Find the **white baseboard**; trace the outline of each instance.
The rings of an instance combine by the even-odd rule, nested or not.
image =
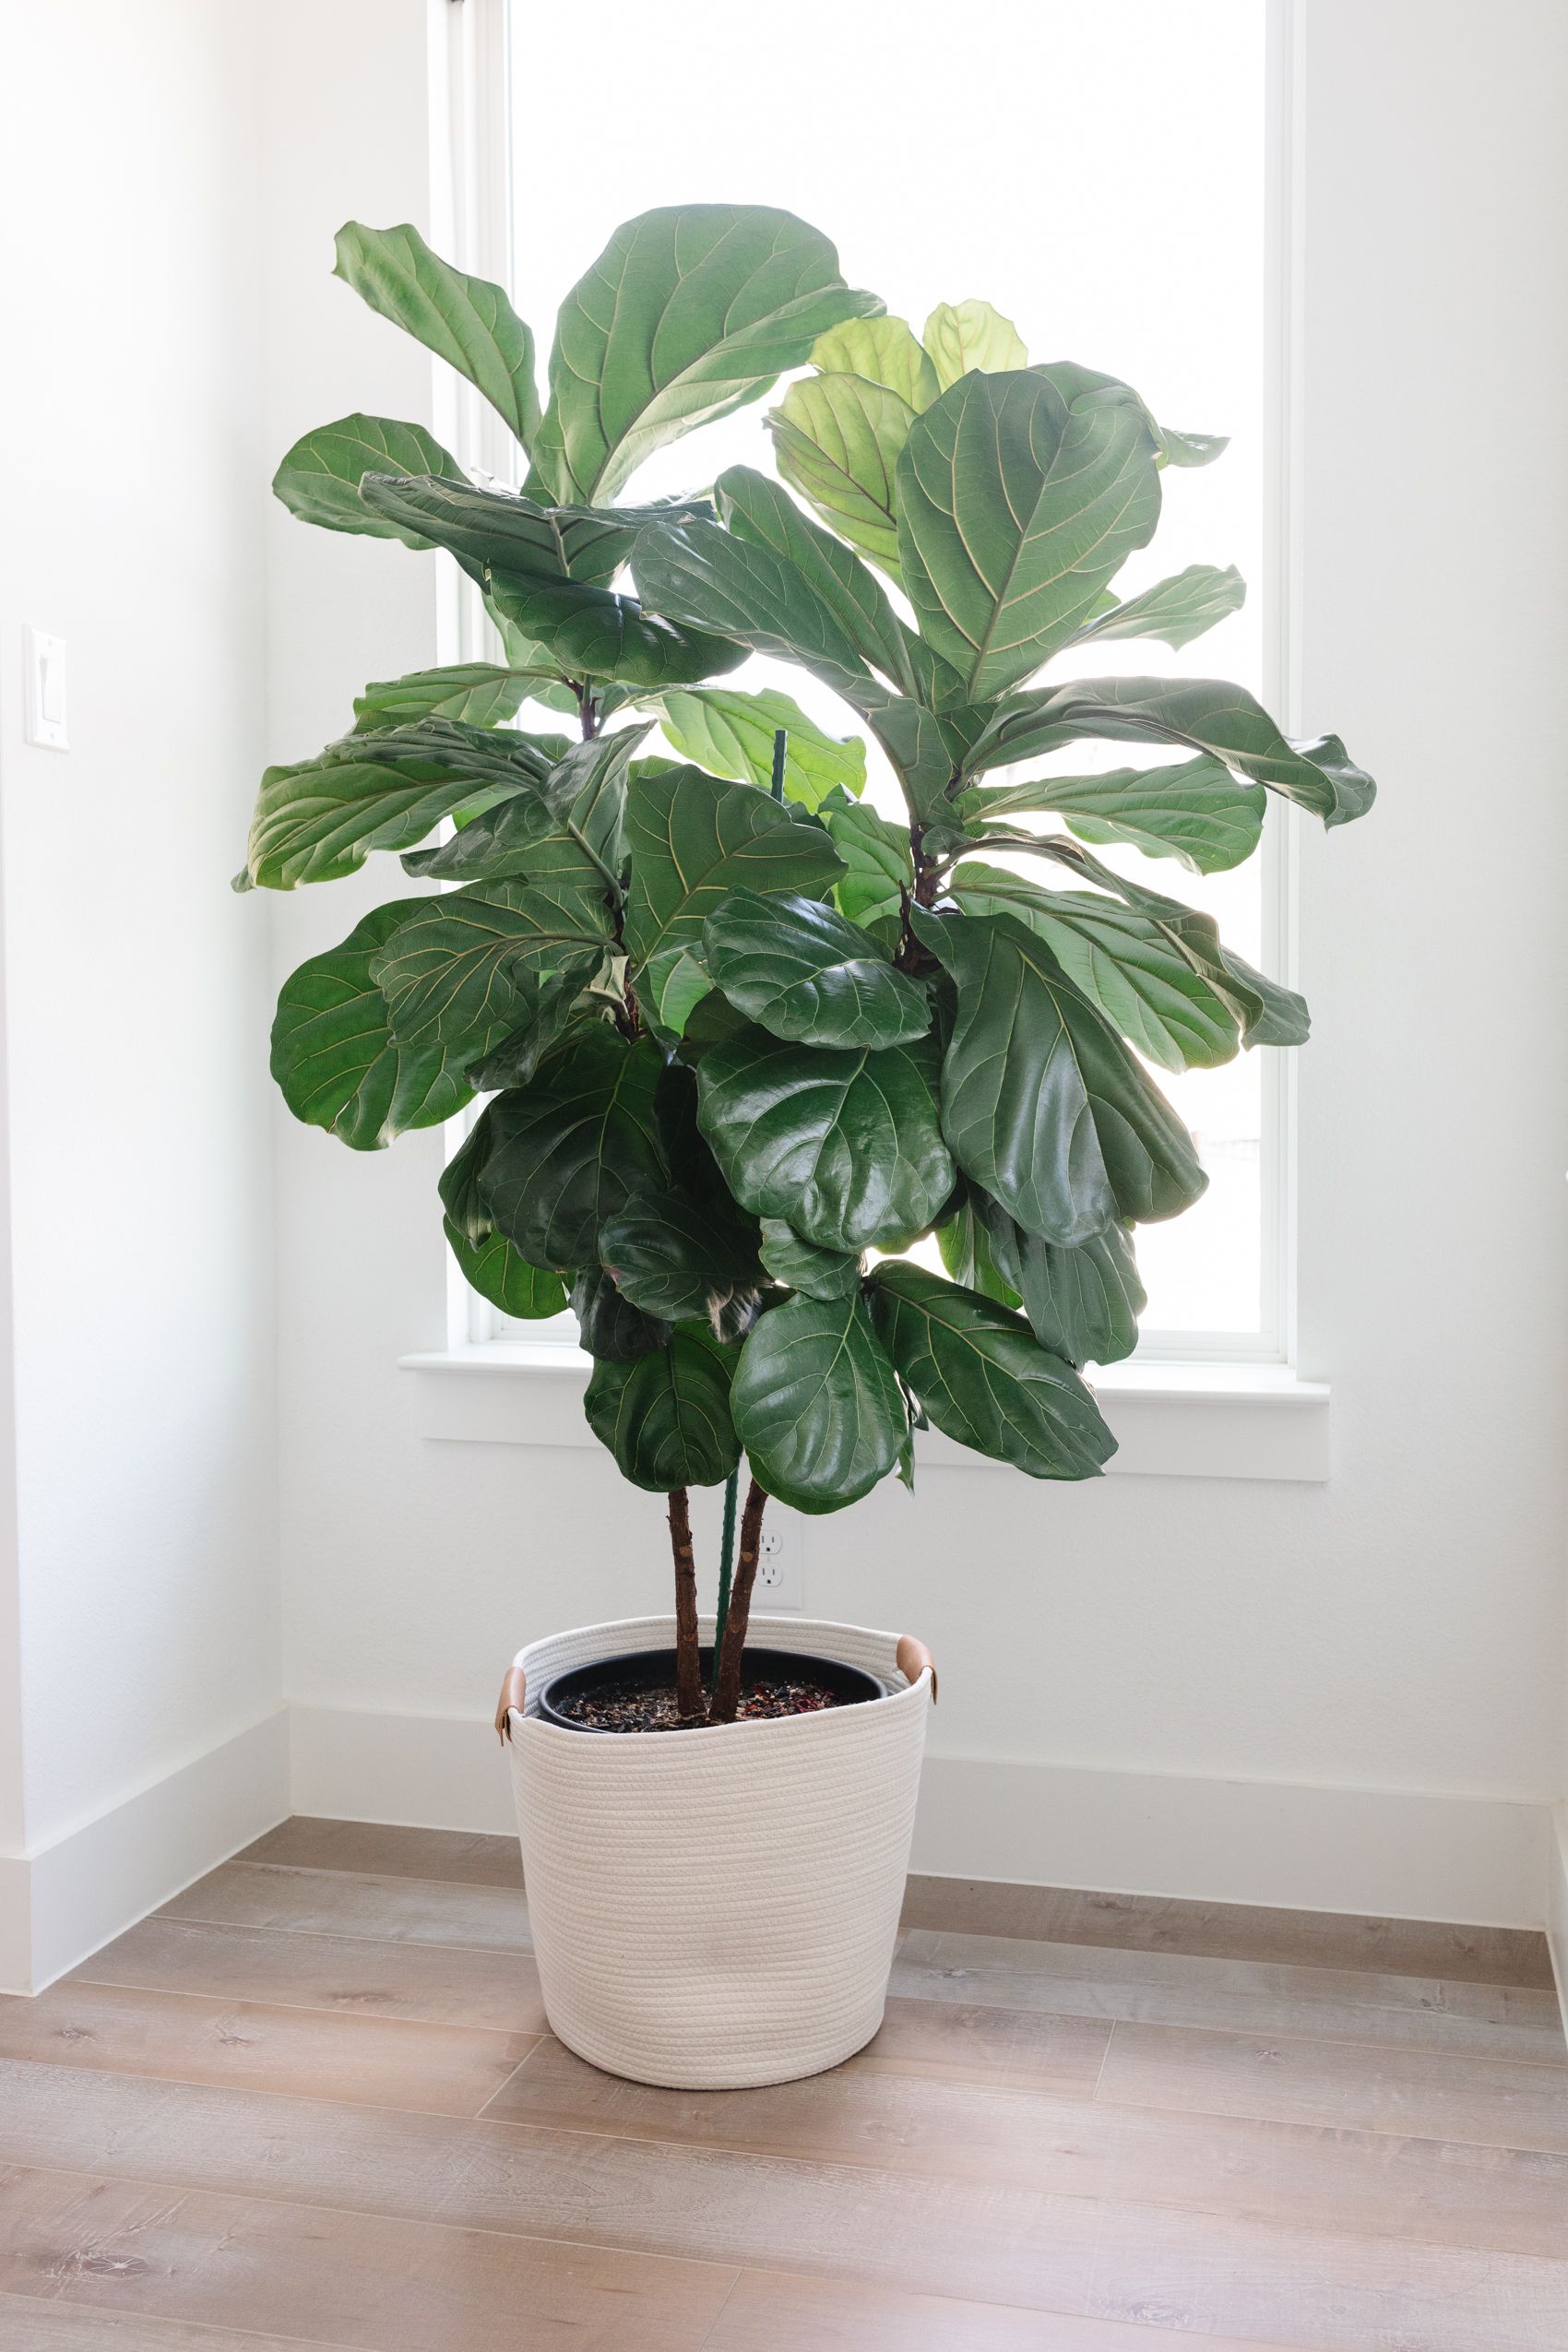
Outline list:
[[[197,1878],[287,1816],[290,1812],[288,1714],[281,1707],[40,1849],[23,1857],[0,1859],[0,1990],[36,1993]]]
[[[1563,2017],[1564,2030],[1568,2035],[1568,1808],[1559,1804],[1553,1811],[1549,1845],[1546,1917],[1547,1931]]]
[[[934,1754],[926,1759],[912,1866],[930,1874],[1472,1924],[1539,1927],[1545,1923],[1551,1823],[1547,1805],[1487,1798],[1157,1776]],[[490,1727],[475,1720],[300,1706],[292,1708],[293,1809],[300,1813],[506,1835],[514,1828],[509,1778]],[[1568,1882],[1560,1963],[1568,1962]]]

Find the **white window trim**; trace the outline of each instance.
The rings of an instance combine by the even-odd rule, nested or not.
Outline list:
[[[1167,1331],[1142,1342],[1131,1360],[1096,1372],[1093,1381],[1121,1445],[1113,1471],[1321,1479],[1328,1475],[1328,1387],[1295,1371],[1295,1055],[1270,1052],[1263,1058],[1262,1327],[1256,1337]],[[1268,0],[1265,570],[1268,619],[1264,652],[1264,698],[1288,733],[1299,732],[1300,502],[1300,0]],[[506,0],[432,0],[433,238],[461,267],[510,282],[512,245]],[[417,1431],[425,1436],[552,1444],[589,1443],[577,1395],[589,1365],[564,1322],[524,1342],[502,1336],[500,1314],[470,1290],[448,1255],[447,1347],[399,1359],[415,1378]],[[1275,806],[1262,850],[1264,966],[1294,986],[1297,962],[1297,811]],[[499,480],[513,479],[514,445],[486,404],[448,369],[436,367],[435,424],[440,435]],[[480,598],[455,565],[444,563],[437,658],[468,660],[494,653]],[[917,1443],[917,1459],[947,1467],[998,1468],[931,1431]]]

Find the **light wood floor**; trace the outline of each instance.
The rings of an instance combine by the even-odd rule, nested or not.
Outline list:
[[[275,2352],[308,2345],[386,2352],[1564,2352],[1568,2345],[1568,2066],[1542,1939],[1518,1934],[916,1881],[885,2030],[864,2054],[830,2074],[770,2091],[682,2095],[620,2083],[575,2060],[545,2030],[514,1846],[503,1839],[297,1819],[190,1889],[38,2000],[0,2002],[0,2348],[13,2352]]]

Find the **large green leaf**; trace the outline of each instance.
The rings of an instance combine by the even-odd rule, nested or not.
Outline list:
[[[412,672],[395,680],[371,683],[354,701],[355,734],[397,728],[434,717],[489,729],[513,718],[529,687],[529,679],[505,667],[477,662]]]
[[[787,1220],[800,1236],[824,1249],[847,1253],[900,1244],[931,1224],[952,1187],[953,1164],[940,1130],[935,1097],[937,1057],[930,1039],[886,1049],[829,1051],[780,1040],[753,1028],[706,1052],[698,1067],[701,1125],[732,1194],[756,1216]]]
[[[1246,597],[1245,585],[1234,565],[1222,570],[1207,564],[1194,564],[1089,620],[1074,634],[1074,646],[1095,640],[1153,636],[1178,649],[1241,608]]]
[[[372,960],[384,943],[422,902],[411,898],[385,905],[365,917],[339,946],[309,960],[291,975],[280,993],[271,1040],[271,1073],[295,1117],[324,1128],[355,1149],[381,1148],[405,1130],[438,1124],[462,1109],[470,1097],[459,1068],[437,1041],[405,1043],[393,1039],[386,1000],[372,976]]]
[[[373,849],[402,849],[421,840],[443,817],[498,787],[510,773],[514,790],[548,774],[552,758],[520,734],[495,735],[470,730],[490,750],[450,744],[440,732],[446,722],[436,720],[422,748],[408,742],[422,731],[411,729],[346,739],[308,762],[268,768],[263,776],[251,829],[246,870],[255,885],[281,889],[339,878],[356,870]]]
[[[714,489],[721,517],[737,539],[781,558],[818,603],[826,609],[858,661],[840,663],[845,677],[855,678],[866,664],[908,695],[916,691],[922,657],[933,661],[900,621],[882,583],[853,550],[806,515],[782,484],[748,468],[733,467],[719,476]],[[785,653],[810,665],[810,643],[802,639],[806,650]],[[823,671],[831,684],[838,679]]]
[[[900,576],[894,472],[916,417],[914,408],[896,392],[850,373],[799,378],[790,386],[780,407],[766,416],[780,475],[843,540],[897,578]]]
[[[890,957],[869,932],[830,908],[798,896],[764,897],[742,887],[731,891],[707,918],[703,935],[706,968],[732,1004],[776,1037],[837,1048],[892,1046],[923,1036],[931,1026],[931,1008],[924,988],[894,968]]]
[[[876,1327],[899,1374],[936,1427],[959,1443],[1040,1479],[1078,1479],[1097,1476],[1116,1447],[1089,1391],[1068,1363],[1039,1345],[1021,1318],[995,1303],[906,1261],[884,1263],[874,1269],[873,1301]]]
[[[375,514],[360,498],[360,483],[368,475],[392,472],[462,478],[462,466],[418,424],[354,413],[306,434],[286,453],[271,483],[275,495],[299,518],[326,528],[396,540],[416,549],[428,549],[435,543],[419,529]]]
[[[668,1345],[671,1328],[667,1321],[649,1315],[624,1297],[611,1273],[596,1264],[578,1272],[571,1287],[571,1304],[578,1321],[580,1343],[585,1351],[599,1360],[623,1364]]]
[[[621,863],[627,776],[633,754],[652,724],[648,721],[571,746],[533,789],[522,790],[466,823],[448,841],[404,859],[408,872],[448,881],[493,880],[530,873],[547,837],[575,831],[585,849],[614,873]]]
[[[751,1297],[760,1286],[763,1271],[756,1253],[755,1227],[748,1232],[736,1218],[717,1218],[707,1203],[676,1190],[641,1195],[601,1227],[599,1239],[600,1256],[625,1298],[647,1313],[671,1322],[713,1315],[739,1293]]]
[[[719,526],[698,523],[644,531],[632,558],[633,574],[645,606],[683,628],[724,634],[733,641],[738,660],[744,647],[797,662],[840,692],[861,681],[873,683],[853,636],[790,561]]]
[[[767,207],[691,205],[657,208],[624,223],[562,305],[550,368],[550,400],[541,430],[530,446],[536,474],[558,500],[612,498],[647,457],[679,436],[761,396],[779,373],[805,363],[818,337],[840,320],[881,312],[880,300],[845,287],[832,243],[792,215]]]
[[[624,920],[624,941],[635,964],[641,966],[663,946],[699,944],[705,919],[731,889],[742,885],[764,892],[825,892],[842,872],[842,863],[825,827],[798,817],[754,787],[721,782],[692,766],[678,766],[658,775],[635,777],[628,790],[627,838],[632,856],[632,877]]]
[[[682,1039],[693,1012],[712,992],[714,986],[699,954],[684,940],[656,950],[638,969],[637,1000],[644,1016],[667,1042]]]
[[[529,976],[574,969],[585,976],[600,961],[614,937],[602,876],[569,837],[549,837],[539,848],[528,875],[431,897],[390,935],[373,959],[373,975],[388,1001],[394,1034],[401,1042],[440,1044],[463,1066],[480,1059],[517,1030],[535,1004]]]
[[[1258,846],[1266,798],[1263,786],[1237,782],[1221,760],[1203,754],[1195,758],[1149,769],[1116,769],[1095,774],[1044,777],[1011,787],[969,789],[956,803],[965,817],[986,822],[1017,812],[1063,814],[1073,832],[1085,841],[1127,843],[1152,857],[1175,857],[1194,872],[1225,871],[1243,861]]]
[[[515,313],[503,289],[490,281],[457,270],[435,255],[411,224],[377,232],[350,220],[338,232],[335,273],[351,286],[374,311],[409,332],[475,386],[523,445],[531,446],[540,420],[532,333]]]
[[[850,374],[895,392],[917,413],[931,404],[943,387],[933,363],[905,320],[886,315],[847,321],[820,338],[811,352],[812,365],[826,374]]]
[[[838,739],[826,733],[789,696],[774,689],[750,692],[731,688],[671,690],[659,698],[662,731],[683,757],[722,778],[766,788],[770,785],[775,735],[781,729],[787,735],[784,787],[786,798],[814,812],[835,785],[858,797],[865,781],[865,745],[859,737]]]
[[[654,1123],[653,1099],[663,1059],[650,1039],[629,1045],[605,1026],[569,1042],[526,1088],[496,1097],[487,1109],[492,1141],[476,1180],[480,1201],[493,1221],[531,1263],[549,1267],[580,1267],[597,1262],[600,1227],[642,1193],[657,1190],[666,1182],[666,1167]]]
[[[847,869],[833,894],[841,912],[893,947],[900,935],[904,893],[913,891],[914,878],[909,827],[889,822],[867,803],[829,805],[821,812],[834,844]]]
[[[1179,432],[1161,426],[1146,408],[1145,416],[1160,464],[1186,468],[1202,467],[1213,462],[1229,445],[1227,437]],[[1031,371],[1051,383],[1066,400],[1072,401],[1081,396],[1118,385],[1119,379],[1067,361],[1040,363]]]
[[[482,585],[489,569],[607,585],[627,559],[640,529],[647,523],[711,517],[712,506],[705,500],[668,501],[639,508],[550,507],[516,493],[445,479],[404,479],[374,472],[362,481],[361,496],[370,510],[424,536],[427,542],[445,548]]]
[[[565,1311],[567,1293],[559,1275],[529,1265],[503,1236],[493,1231],[479,1242],[471,1242],[449,1218],[444,1220],[445,1235],[458,1266],[471,1289],[514,1320],[544,1320]]]
[[[785,1220],[766,1218],[761,1221],[760,1257],[765,1267],[777,1282],[815,1299],[838,1300],[858,1294],[862,1277],[861,1253],[824,1250],[802,1239]]]
[[[1147,1301],[1137,1270],[1131,1228],[1116,1223],[1075,1248],[1063,1249],[1023,1230],[997,1203],[976,1194],[976,1212],[983,1219],[996,1266],[1018,1296],[1033,1332],[1040,1344],[1075,1365],[1112,1363],[1130,1356],[1138,1343],[1138,1317]]]
[[[1104,677],[1018,695],[1005,703],[971,748],[965,764],[968,775],[1085,739],[1173,742],[1211,754],[1247,782],[1266,787],[1317,814],[1330,826],[1350,821],[1369,810],[1376,792],[1372,779],[1351,763],[1341,741],[1331,735],[1291,744],[1247,690],[1225,681],[1147,677]]]
[[[546,649],[568,678],[607,678],[648,690],[686,683],[734,669],[744,658],[744,648],[725,636],[680,624],[643,607],[636,600],[588,583],[493,570],[486,573],[485,591],[495,612]]]
[[[729,1407],[734,1356],[697,1323],[676,1326],[667,1346],[625,1363],[597,1362],[585,1395],[585,1412],[594,1432],[613,1455],[624,1477],[647,1491],[668,1492],[681,1487],[721,1484],[738,1465],[741,1451]]]
[[[1038,844],[1038,851],[1120,900],[1136,921],[1147,922],[1230,1009],[1248,1045],[1295,1046],[1305,1042],[1310,1031],[1310,1016],[1304,998],[1261,973],[1222,944],[1213,917],[1123,878],[1075,845],[1057,837]]]
[[[1043,375],[1026,374],[965,375],[914,422],[897,469],[898,539],[903,581],[927,642],[958,672],[971,699],[998,695],[1037,669],[1095,610],[1108,582],[1130,552],[1148,542],[1159,517],[1160,494],[1155,448],[1138,397],[1120,384],[1083,393],[1069,405]]]
[[[764,1313],[743,1346],[731,1396],[736,1433],[764,1490],[793,1508],[816,1515],[836,1511],[859,1500],[897,1467],[906,1432],[905,1409],[897,1379],[859,1295],[830,1301],[800,1297]]]
[[[1028,366],[1028,351],[1015,326],[985,302],[970,299],[957,304],[940,303],[927,319],[922,339],[925,350],[930,355],[940,389],[945,390],[969,371],[1013,372]]]
[[[956,1027],[943,1065],[943,1129],[960,1167],[1029,1230],[1065,1246],[1075,1246],[1120,1218],[1153,1220],[1177,1215],[1200,1196],[1207,1183],[1186,1130],[1096,1006],[1067,980],[1047,947],[1011,918],[933,917],[916,908],[909,917],[918,935],[950,971],[958,991]]]
[[[596,967],[585,958],[571,958],[563,969],[540,974],[524,970],[509,975],[509,985],[521,1009],[519,1019],[496,1045],[467,1065],[466,1078],[478,1093],[524,1087],[572,1028],[604,1023],[607,1008],[603,1002],[583,992],[607,975],[607,961]]]
[[[1063,972],[1139,1051],[1165,1069],[1216,1065],[1234,1058],[1241,1041],[1233,1005],[1215,990],[1181,947],[1158,925],[1118,900],[1088,893],[1043,889],[1012,871],[966,860],[954,873],[952,887],[963,912],[971,916],[1012,915],[1043,941]]]

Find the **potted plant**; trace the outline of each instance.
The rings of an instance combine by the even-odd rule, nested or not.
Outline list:
[[[1114,1445],[1081,1371],[1126,1356],[1137,1340],[1136,1224],[1180,1214],[1206,1187],[1193,1142],[1150,1075],[1306,1039],[1305,1004],[1223,946],[1211,918],[1107,866],[1086,845],[1115,843],[1213,873],[1254,851],[1270,790],[1336,826],[1364,812],[1374,789],[1335,738],[1291,744],[1243,689],[1204,679],[1121,675],[1039,683],[1044,664],[1114,638],[1186,643],[1241,601],[1238,575],[1200,564],[1121,601],[1111,581],[1157,527],[1164,467],[1207,463],[1224,444],[1162,427],[1130,386],[1072,363],[1031,364],[1010,324],[980,302],[939,306],[921,337],[843,281],[829,242],[787,213],[697,205],[650,212],[623,228],[563,305],[541,406],[531,335],[499,288],[450,268],[410,228],[340,232],[339,274],[476,384],[515,433],[528,466],[521,491],[477,481],[420,426],[356,414],[306,435],[284,458],[275,487],[303,519],[450,552],[485,599],[499,657],[367,686],[343,740],[263,779],[242,887],[330,880],[390,849],[425,887],[379,908],[285,984],[273,1033],[273,1072],[293,1112],[362,1150],[484,1103],[440,1182],[447,1239],[469,1283],[513,1317],[575,1312],[590,1357],[586,1414],[628,1480],[665,1497],[675,1585],[671,1614],[560,1633],[521,1651],[503,1692],[539,1962],[552,2025],[584,2057],[639,2079],[703,2087],[787,2079],[847,2057],[880,2023],[934,1672],[920,1643],[868,1629],[792,1621],[745,1648],[766,1501],[831,1513],[913,1471],[913,1431],[926,1425],[1040,1479],[1097,1476]],[[801,370],[768,419],[779,478],[741,466],[690,500],[615,503],[648,453]],[[754,650],[798,664],[838,694],[880,745],[907,804],[897,822],[864,800],[864,744],[829,736],[784,695],[721,683]],[[692,1485],[727,1487],[717,1607],[702,1612],[687,1500]],[[1104,741],[1157,746],[1153,764],[1076,771],[1075,746]],[[569,722],[560,733],[515,723],[525,702]]]

